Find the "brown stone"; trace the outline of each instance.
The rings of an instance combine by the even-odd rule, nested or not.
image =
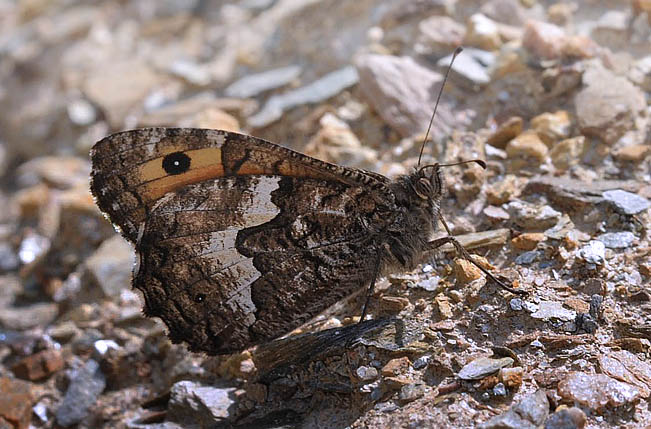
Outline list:
[[[647,353],[651,347],[651,343],[648,339],[644,338],[637,338],[627,337],[617,339],[612,342],[613,346],[617,347],[637,353]]]
[[[506,150],[507,154],[510,159],[519,158],[529,158],[541,163],[544,161],[548,153],[548,149],[547,147],[536,133],[532,131],[527,131],[512,139],[506,146]]]
[[[504,122],[490,135],[486,141],[486,143],[497,148],[504,149],[509,141],[522,133],[523,127],[523,118],[515,116],[508,119]]]
[[[495,269],[496,267],[490,263],[486,257],[474,254],[472,254],[472,260],[480,266],[485,269],[491,271]]]
[[[30,383],[6,377],[0,377],[0,417],[9,422],[16,429],[26,429],[29,427],[34,399],[32,392],[32,386]]]
[[[331,113],[326,113],[321,118],[319,122],[321,127],[315,136],[308,142],[303,151],[307,155],[329,162],[365,166],[375,165],[377,161],[377,153],[372,149],[363,145],[349,126],[349,125]]]
[[[572,297],[567,299],[562,303],[566,306],[574,310],[579,313],[588,313],[591,305],[587,302],[579,298]]]
[[[613,153],[613,155],[618,161],[627,162],[639,162],[645,159],[651,152],[651,145],[639,144],[635,144],[620,148]]]
[[[575,3],[568,3],[558,2],[560,3],[555,3],[549,6],[547,10],[547,16],[550,22],[557,25],[562,26],[572,21],[572,17],[574,13],[578,7]]]
[[[462,258],[456,258],[453,265],[453,269],[458,282],[464,284],[480,278],[481,276],[481,270],[475,266],[472,262]]]
[[[413,383],[413,380],[401,377],[396,377],[391,376],[387,377],[383,377],[385,378],[383,380],[385,384],[390,390],[397,390],[402,388],[402,387],[411,383]]]
[[[499,29],[497,23],[484,15],[479,13],[473,15],[468,19],[466,27],[466,32],[464,40],[464,45],[476,47],[487,50],[497,50],[502,44]]]
[[[546,237],[545,237],[544,233],[524,233],[516,237],[511,240],[514,247],[518,249],[527,251],[535,249],[538,243],[544,241]]]
[[[651,277],[651,261],[643,261],[639,263],[639,269],[642,274],[648,277]]]
[[[419,34],[417,41],[417,48],[420,54],[438,54],[442,56],[451,52],[458,46],[462,45],[466,27],[447,16],[434,15],[421,21],[418,26]]]
[[[406,357],[396,358],[391,360],[381,368],[381,373],[383,377],[390,377],[400,375],[405,373],[409,368],[410,363],[409,358],[405,356]]]
[[[454,330],[456,325],[456,322],[452,320],[442,320],[437,322],[430,325],[431,330],[447,332]]]
[[[538,135],[544,143],[551,147],[555,142],[569,137],[572,129],[572,121],[570,115],[567,111],[562,110],[552,113],[546,112],[531,119],[531,127]]]
[[[519,195],[519,191],[517,187],[517,176],[509,174],[503,180],[494,183],[487,188],[486,193],[487,200],[489,204],[496,206],[509,202],[511,199]]]
[[[632,8],[636,15],[641,13],[644,12],[648,13],[648,16],[650,20],[651,18],[651,0],[633,0],[632,4]]]
[[[436,306],[440,315],[444,319],[451,319],[454,315],[452,310],[452,306],[448,297],[442,294],[440,294],[435,297]]]
[[[503,382],[505,386],[512,389],[517,388],[522,384],[523,376],[523,367],[512,367],[510,368],[501,368],[498,374],[499,379]]]
[[[551,150],[550,155],[552,162],[557,169],[564,170],[568,169],[571,166],[579,163],[585,146],[585,136],[578,136],[572,138],[566,139],[553,146]]]
[[[12,371],[17,377],[31,381],[35,381],[47,378],[64,367],[64,361],[61,352],[58,350],[49,349],[37,353],[22,359],[12,367]]]
[[[381,308],[386,311],[392,313],[398,313],[409,305],[409,299],[402,297],[386,296],[382,296],[380,304]]]
[[[531,20],[526,23],[522,43],[524,48],[531,52],[533,56],[537,58],[552,59],[560,57],[562,52],[565,36],[563,29],[553,24]]]

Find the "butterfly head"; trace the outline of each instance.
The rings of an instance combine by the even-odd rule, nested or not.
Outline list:
[[[485,162],[477,159],[473,159],[455,163],[445,164],[436,163],[418,167],[410,177],[411,187],[415,195],[424,202],[429,203],[436,202],[440,199],[443,192],[443,182],[441,172],[441,167],[448,167],[473,162],[479,164],[482,168],[486,168]]]
[[[424,201],[429,202],[439,198],[442,193],[443,184],[440,169],[440,164],[437,163],[423,166],[418,168],[412,176],[412,188],[415,194]]]

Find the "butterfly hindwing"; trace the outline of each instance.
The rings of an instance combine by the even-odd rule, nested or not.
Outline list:
[[[140,263],[133,283],[145,296],[147,314],[161,317],[169,327],[172,339],[188,341],[193,349],[219,353],[228,353],[278,336],[308,320],[336,301],[367,285],[377,262],[376,246],[369,246],[377,238],[368,232],[367,222],[382,223],[372,192],[363,187],[319,179],[271,175],[246,175],[219,178],[189,185],[160,199],[150,212],[145,229],[137,245]]]

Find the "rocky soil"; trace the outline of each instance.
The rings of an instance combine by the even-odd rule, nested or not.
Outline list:
[[[162,429],[203,427],[608,428],[651,428],[651,250],[648,230],[651,225],[651,2],[645,0],[550,2],[531,0],[356,0],[124,1],[0,0],[0,428],[119,428]],[[473,164],[447,168],[443,214],[452,231],[486,268],[529,294],[522,296],[503,291],[451,248],[436,253],[416,270],[380,280],[370,302],[370,319],[358,324],[364,291],[341,303],[288,337],[233,356],[209,357],[170,343],[161,322],[141,314],[141,297],[129,287],[134,252],[97,210],[88,190],[89,147],[111,132],[142,126],[186,126],[225,129],[252,134],[325,160],[391,175],[408,172],[415,164],[451,52],[460,44],[465,48],[452,67],[424,153],[425,162],[486,159],[487,170]]]

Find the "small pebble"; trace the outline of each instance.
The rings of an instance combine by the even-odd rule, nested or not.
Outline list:
[[[506,396],[507,393],[505,385],[503,383],[499,383],[493,387],[493,394],[496,396]]]
[[[510,357],[506,357],[497,359],[485,357],[480,357],[466,364],[459,372],[458,377],[464,380],[477,380],[494,373],[498,371],[499,369],[513,364],[514,360]]]
[[[16,253],[12,247],[8,243],[0,243],[0,272],[4,272],[16,270],[19,266],[20,262]]]
[[[515,367],[511,368],[501,368],[499,372],[499,378],[503,383],[506,386],[512,389],[517,388],[522,384],[523,377],[524,371],[522,367]]]
[[[381,372],[383,376],[394,376],[398,375],[403,374],[409,369],[410,362],[408,357],[399,358],[391,359],[387,364],[382,367]]]
[[[580,404],[592,410],[598,414],[602,414],[607,406],[609,408],[614,408],[626,405],[631,405],[640,398],[640,390],[636,387],[630,384],[618,381],[604,374],[593,374],[582,372],[571,372],[568,376],[559,382],[558,387],[558,393],[563,399]]]
[[[572,122],[568,111],[561,111],[563,110],[552,113],[543,113],[531,119],[531,126],[545,143],[551,147],[555,141],[570,137]]]
[[[56,412],[56,417],[57,423],[63,426],[70,426],[80,422],[89,414],[91,406],[96,403],[98,397],[103,391],[106,385],[105,377],[100,368],[99,364],[93,360],[88,360],[84,366],[73,371],[70,384],[63,399]]]
[[[389,413],[394,411],[398,409],[399,407],[398,405],[392,402],[380,402],[382,403],[377,403],[374,407],[375,410],[384,413]]]
[[[34,261],[45,253],[50,248],[50,242],[47,238],[32,232],[24,238],[20,245],[18,252],[18,256],[22,264],[28,264]]]
[[[370,381],[376,379],[378,375],[378,371],[376,368],[367,366],[361,366],[357,368],[356,373],[358,377],[362,380],[366,381]]]
[[[457,281],[461,284],[465,284],[472,281],[480,278],[482,274],[481,270],[471,262],[464,258],[456,258],[454,261],[453,268]]]
[[[596,237],[597,240],[602,242],[608,248],[615,249],[626,248],[630,247],[636,238],[632,232],[626,231],[618,232],[605,233],[600,235]]]
[[[636,194],[621,190],[617,190],[607,191],[603,193],[604,199],[612,204],[616,210],[623,214],[634,215],[648,209],[651,205],[650,201]]]
[[[595,333],[598,328],[598,324],[590,314],[583,313],[579,313],[576,318],[574,322],[575,326],[575,330],[582,330],[587,333],[591,334]]]
[[[526,132],[509,141],[505,149],[510,159],[515,159],[520,160],[524,158],[532,159],[539,163],[542,163],[548,155],[548,147],[545,145],[535,132]]]
[[[115,341],[111,340],[99,340],[94,342],[94,350],[99,357],[103,356],[111,349],[116,350],[120,348],[120,347]]]
[[[516,264],[521,265],[529,265],[535,261],[538,257],[540,252],[533,250],[532,251],[528,251],[521,254],[516,257],[515,262]]]
[[[425,368],[428,364],[432,356],[428,355],[424,355],[416,359],[413,363],[414,370],[415,369],[420,369]]]
[[[247,98],[256,96],[266,91],[281,87],[290,83],[298,77],[302,71],[302,68],[298,66],[289,66],[245,76],[228,86],[224,92],[227,97]]]
[[[497,149],[504,149],[509,141],[522,133],[524,121],[521,117],[514,116],[508,119],[501,124],[499,126],[487,139],[486,144]]]
[[[577,256],[582,259],[586,262],[590,264],[599,265],[603,265],[605,261],[605,247],[604,243],[600,241],[592,240],[584,246],[578,251]]]
[[[505,221],[510,218],[509,214],[505,210],[500,207],[490,205],[483,208],[483,214],[487,217],[492,220],[501,221]]]
[[[477,426],[480,429],[531,429],[541,427],[548,415],[549,411],[549,402],[545,390],[541,389],[536,392],[525,397],[518,403],[514,405],[507,411],[499,415],[493,417],[487,421]]]
[[[67,108],[67,112],[70,119],[73,124],[80,126],[86,126],[91,124],[95,121],[97,117],[97,113],[94,106],[91,103],[84,99],[79,99],[73,101],[68,104]]]
[[[530,251],[535,249],[539,243],[546,239],[545,234],[541,233],[523,233],[518,236],[513,238],[511,241],[514,247],[521,250]]]
[[[509,304],[511,309],[515,311],[521,311],[523,308],[523,301],[519,298],[514,298],[510,300]]]
[[[587,420],[585,413],[579,408],[575,407],[561,409],[550,415],[545,422],[544,429],[582,429],[585,427]]]
[[[530,316],[536,319],[545,320],[556,319],[564,321],[569,321],[574,320],[576,316],[576,312],[572,310],[567,309],[563,307],[562,303],[555,301],[544,301],[539,304],[539,309],[534,313]]]

